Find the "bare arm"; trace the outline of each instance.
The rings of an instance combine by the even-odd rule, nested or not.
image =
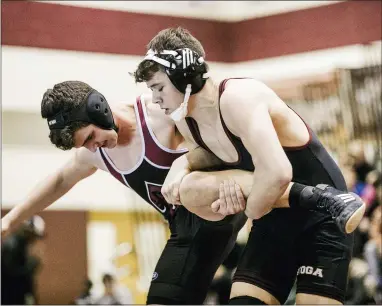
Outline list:
[[[201,170],[208,168],[217,166],[222,164],[220,160],[214,155],[207,151],[201,147],[197,147],[186,154],[189,165],[190,170],[192,171]]]
[[[220,164],[220,160],[213,155],[197,145],[190,134],[185,122],[177,122],[177,128],[184,138],[184,144],[187,148],[190,151],[176,159],[173,163],[162,187],[161,192],[167,202],[173,204],[181,205],[179,190],[181,183],[184,177],[193,171],[209,168]]]
[[[85,162],[81,155],[81,150],[87,150],[85,149],[79,149],[75,154],[68,162],[37,185],[28,196],[24,203],[22,203],[14,207],[2,220],[2,225],[7,226],[8,226],[6,234],[19,226],[24,220],[28,219],[38,212],[42,211],[64,195],[78,182],[94,173],[98,169],[90,164]],[[3,233],[3,226],[2,227],[2,235]]]
[[[271,210],[277,200],[282,196],[291,180],[292,176],[292,167],[280,143],[276,132],[274,128],[270,114],[270,105],[281,102],[275,93],[263,84],[259,83],[255,87],[253,81],[242,81],[242,88],[235,87],[231,89],[228,87],[224,93],[221,100],[221,109],[222,115],[228,127],[236,136],[240,137],[244,145],[252,157],[253,162],[256,168],[253,175],[252,188],[247,200],[246,213],[249,218],[258,219]],[[236,94],[239,92],[246,93],[246,96]]]

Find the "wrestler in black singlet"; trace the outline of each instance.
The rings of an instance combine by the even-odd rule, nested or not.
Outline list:
[[[334,221],[329,216],[316,211],[297,209],[279,208],[272,211],[258,220],[254,220],[248,242],[233,280],[253,284],[271,293],[283,304],[286,300],[296,277],[298,287],[297,292],[320,295],[335,299],[343,302],[345,296],[348,267],[351,257],[353,242],[353,235],[346,235],[340,232]],[[283,147],[293,169],[293,175],[292,182],[313,186],[321,183],[330,185],[340,190],[347,191],[346,185],[340,169],[320,142],[312,130],[306,125],[311,139],[302,147]],[[252,171],[256,171],[251,156],[240,139],[228,130],[220,113],[223,127],[229,138],[237,150],[239,158],[237,162],[231,163],[222,162],[231,168]],[[187,117],[186,121],[195,140],[200,146],[212,153],[201,138],[197,123],[193,118]],[[224,90],[227,79],[222,82],[219,87],[220,97]]]

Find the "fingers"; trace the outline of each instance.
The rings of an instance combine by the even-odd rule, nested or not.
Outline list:
[[[236,197],[239,203],[239,211],[244,211],[246,207],[246,201],[243,194],[241,189],[239,185],[237,184],[235,184],[235,189]]]
[[[224,200],[226,201],[227,205],[227,214],[235,214],[235,205],[231,195],[231,182],[227,180],[225,180],[224,183]]]
[[[241,211],[245,211],[246,201],[239,185],[234,182],[234,180],[224,180],[219,186],[219,199],[212,203],[211,208],[213,212],[221,214],[225,216],[235,214]]]
[[[172,200],[171,204],[174,204],[181,205],[180,200],[179,185],[177,184],[173,186],[172,195]]]
[[[180,200],[179,190],[179,186],[175,184],[170,185],[165,187],[162,187],[161,192],[167,203],[181,205]]]
[[[234,213],[237,213],[241,211],[241,203],[239,202],[239,198],[237,197],[237,193],[236,186],[239,186],[231,179],[229,182],[229,192],[233,205]],[[241,192],[240,188],[239,189]]]
[[[215,213],[219,213],[220,207],[220,201],[219,199],[217,200],[211,204],[211,210]]]
[[[225,196],[224,183],[221,183],[219,186],[219,202],[218,202],[220,206],[218,212],[224,215],[228,215],[227,208],[227,202],[225,200]]]

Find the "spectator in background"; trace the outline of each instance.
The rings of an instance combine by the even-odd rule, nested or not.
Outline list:
[[[368,291],[373,297],[377,304],[382,304],[382,230],[381,226],[382,216],[382,207],[380,206],[375,209],[371,218],[369,233],[370,240],[366,244],[364,253],[368,266],[368,274],[365,280],[365,284]]]
[[[366,184],[366,177],[368,173],[374,170],[375,170],[374,167],[367,162],[363,145],[359,142],[353,142],[349,147],[349,154],[350,162],[357,176],[357,182]]]
[[[380,199],[378,199],[378,192],[377,192],[381,185],[382,177],[381,173],[376,170],[372,170],[374,171],[369,172],[367,176],[366,177],[366,184],[365,188],[364,188],[361,196],[363,200],[366,204],[366,210],[365,215],[369,217],[373,212],[375,208],[377,208],[380,203]]]
[[[132,297],[130,291],[126,288],[118,285],[115,278],[110,274],[103,274],[102,280],[104,287],[104,292],[102,296],[96,300],[94,304],[99,305],[116,305],[133,304]]]
[[[93,283],[90,281],[92,280],[86,279],[84,283],[84,287],[82,292],[79,297],[78,297],[75,299],[73,304],[80,305],[89,305],[93,304],[93,300],[91,294],[91,290],[93,286]]]
[[[40,216],[34,216],[29,220],[16,232],[3,240],[1,251],[1,305],[14,305],[37,304],[37,298],[35,290],[35,277],[41,263],[42,253],[41,245],[37,242],[45,236],[45,222]]]

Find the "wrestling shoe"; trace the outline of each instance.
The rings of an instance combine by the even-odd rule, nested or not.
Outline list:
[[[358,226],[365,212],[366,206],[362,199],[354,193],[344,192],[330,186],[324,184],[320,184],[313,188],[305,188],[301,193],[305,193],[304,198],[309,197],[308,193],[312,193],[312,197],[316,198],[316,210],[321,211],[323,210],[329,213],[335,221],[340,230],[344,233],[349,234],[353,232]]]

